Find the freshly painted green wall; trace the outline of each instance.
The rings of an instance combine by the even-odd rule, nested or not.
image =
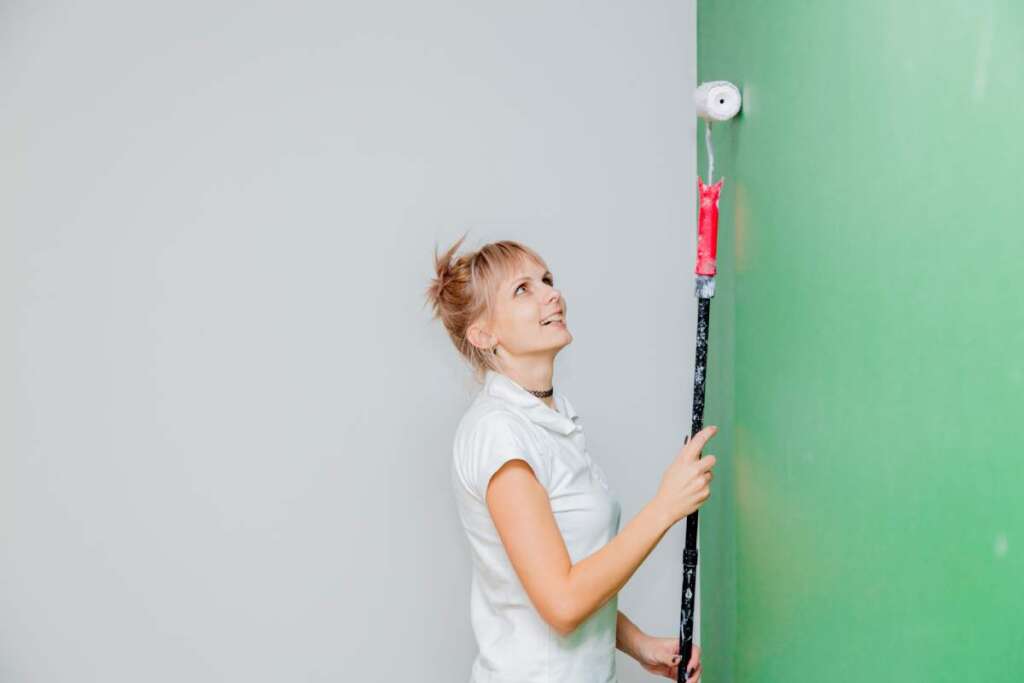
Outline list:
[[[707,683],[1024,681],[1024,3],[1014,1],[782,0],[698,1],[698,82],[723,79],[737,84],[744,97],[742,113],[731,122],[714,124],[715,176],[725,178],[721,204],[718,294],[712,303],[707,422],[724,428],[708,450],[719,457],[714,495],[701,513],[702,638]],[[703,122],[698,126],[699,172],[706,178]]]

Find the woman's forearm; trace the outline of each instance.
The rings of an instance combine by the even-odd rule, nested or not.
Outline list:
[[[616,638],[616,648],[626,654],[635,659],[639,659],[638,655],[640,642],[647,635],[632,622],[622,611],[618,611],[617,617]]]
[[[570,570],[565,591],[566,608],[573,629],[589,617],[615,595],[635,572],[666,532],[676,522],[653,500],[645,506],[611,541],[596,552],[573,565]]]

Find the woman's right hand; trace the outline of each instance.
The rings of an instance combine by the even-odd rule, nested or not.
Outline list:
[[[716,460],[714,455],[699,456],[705,444],[717,431],[717,426],[707,426],[699,432],[683,446],[673,463],[665,470],[654,502],[668,514],[672,525],[696,510],[710,497],[710,483],[713,477],[712,468]]]

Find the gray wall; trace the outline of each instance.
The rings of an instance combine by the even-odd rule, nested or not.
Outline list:
[[[569,302],[574,342],[559,356],[555,378],[587,422],[589,446],[623,500],[624,524],[656,490],[662,471],[681,445],[688,421],[695,304],[691,292],[695,203],[694,3],[684,2],[433,3],[8,2],[0,10],[0,209],[6,318],[0,512],[0,681],[219,681],[466,680],[475,648],[468,619],[469,557],[447,481],[454,427],[477,387],[423,302],[435,242],[445,247],[468,228],[472,247],[500,238],[522,239],[546,256]],[[678,620],[682,525],[674,528],[620,595],[620,607],[646,631],[672,636]],[[651,680],[634,662],[620,658],[621,681]]]

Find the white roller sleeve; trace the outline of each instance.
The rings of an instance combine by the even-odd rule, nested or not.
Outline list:
[[[741,105],[741,95],[736,86],[727,81],[711,81],[702,84],[695,90],[695,98],[696,110],[699,117],[709,121],[725,121],[731,119],[739,112]]]

